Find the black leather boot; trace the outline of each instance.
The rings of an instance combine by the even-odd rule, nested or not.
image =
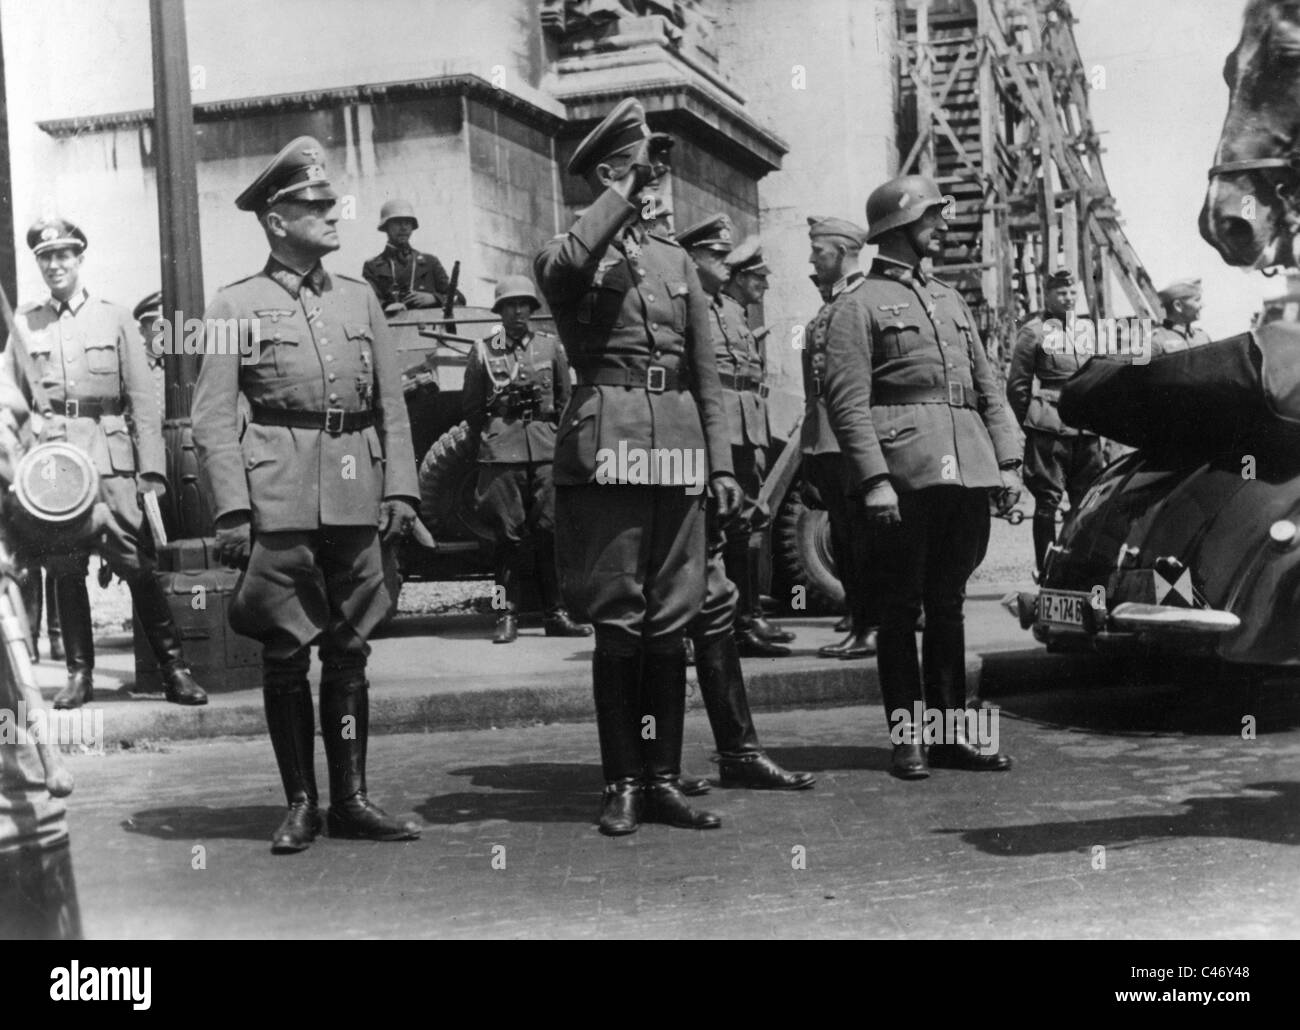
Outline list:
[[[768,658],[787,657],[792,653],[790,648],[770,638],[765,638],[759,634],[752,621],[743,627],[738,619],[734,632],[734,640],[739,654],[745,657],[764,657]]]
[[[420,829],[415,822],[391,817],[368,799],[366,776],[369,714],[368,687],[363,664],[339,664],[323,659],[320,703],[322,736],[324,741],[330,780],[329,832],[331,837],[391,841],[419,839]]]
[[[850,615],[846,614],[834,624],[833,631],[837,633],[844,634],[848,633],[852,624],[852,619]]]
[[[63,661],[66,656],[61,637],[61,618],[57,600],[57,577],[52,577],[46,588],[46,621],[50,658],[54,661]],[[86,592],[84,577],[77,577],[81,585],[82,592]]]
[[[788,643],[794,639],[794,634],[780,628],[765,617],[758,606],[756,568],[758,555],[749,546],[747,537],[726,539],[723,556],[727,576],[738,589],[738,604],[735,626],[738,639],[747,637],[775,644]]]
[[[995,752],[986,754],[968,740],[966,732],[966,696],[964,626],[962,621],[931,616],[928,620],[922,642],[922,659],[926,697],[929,703],[943,710],[945,739],[952,732],[951,738],[931,745],[928,750],[929,765],[936,768],[948,768],[972,771],[1005,771],[1013,765],[1011,757]]]
[[[877,659],[884,707],[893,748],[890,772],[896,777],[909,780],[926,778],[929,774],[915,719],[915,704],[923,700],[915,637],[911,626],[882,626],[878,633],[878,648]]]
[[[25,611],[29,636],[29,650],[33,662],[40,662],[39,641],[43,608],[42,602],[44,569],[38,563],[22,569],[18,580]],[[51,577],[51,587],[55,583]]]
[[[492,643],[497,644],[508,644],[516,641],[518,634],[519,581],[518,576],[518,546],[498,539],[496,550],[496,596],[493,603],[499,598],[504,597],[505,609],[499,609]]]
[[[1055,510],[1040,512],[1036,510],[1032,520],[1032,534],[1038,581],[1042,580],[1048,549],[1056,540],[1056,531]]]
[[[646,776],[645,820],[684,828],[709,829],[720,827],[721,821],[716,814],[690,808],[679,784],[685,713],[685,663],[683,650],[679,647],[668,653],[647,653],[644,660],[642,682],[647,713],[654,716],[654,737],[641,741],[641,750]]]
[[[640,699],[642,662],[642,654],[624,655],[612,653],[597,646],[593,656],[593,688],[603,775],[605,783],[599,819],[599,831],[608,836],[620,836],[637,832],[642,819],[644,799],[640,731],[645,708]]]
[[[592,625],[576,622],[562,604],[555,558],[554,535],[545,531],[537,531],[535,547],[537,580],[544,612],[543,627],[546,636],[561,637],[585,637],[594,634]]]
[[[191,706],[207,704],[208,699],[205,691],[194,679],[184,659],[181,642],[167,599],[157,578],[151,573],[143,573],[128,582],[136,614],[157,661],[167,700],[176,704]]]
[[[746,695],[742,668],[734,639],[725,634],[697,642],[697,670],[701,691],[719,755],[720,778],[723,786],[779,790],[801,790],[814,786],[815,776],[809,773],[793,773],[785,771],[764,752],[759,743]]]
[[[263,694],[268,729],[288,804],[288,812],[272,838],[272,853],[295,853],[306,849],[322,831],[323,821],[319,808],[314,763],[315,718],[308,676],[308,660],[305,654],[299,659],[286,662],[265,662],[263,668]]]
[[[82,581],[79,590],[76,576],[64,576],[53,579],[60,596],[59,600],[68,674],[67,686],[55,697],[53,704],[56,709],[77,708],[93,700],[93,679],[94,657],[93,631],[88,594]]]

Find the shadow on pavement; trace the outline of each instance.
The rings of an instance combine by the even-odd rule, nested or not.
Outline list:
[[[415,806],[415,811],[429,823],[441,825],[496,820],[516,822],[561,822],[594,823],[603,783],[599,764],[557,763],[520,763],[469,767],[450,770],[450,775],[468,777],[471,786],[491,789],[487,791],[467,791],[433,796]]]
[[[142,834],[165,840],[232,839],[268,841],[284,816],[284,806],[249,806],[214,808],[202,806],[172,806],[138,811],[120,824],[125,832]]]
[[[960,834],[963,841],[989,854],[1014,857],[1082,851],[1101,845],[1109,851],[1131,848],[1163,839],[1204,837],[1231,838],[1289,845],[1300,844],[1300,783],[1272,781],[1247,785],[1244,790],[1272,792],[1268,797],[1239,796],[1191,798],[1182,803],[1187,810],[1177,815],[1160,814],[996,827],[975,830],[937,829],[938,834]]]

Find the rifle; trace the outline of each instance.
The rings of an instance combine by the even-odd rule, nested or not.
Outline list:
[[[453,265],[453,269],[450,276],[449,285],[443,309],[443,317],[448,320],[445,327],[446,333],[454,336],[457,332],[456,322],[450,321],[454,313],[455,302],[460,274],[460,261],[456,260]]]

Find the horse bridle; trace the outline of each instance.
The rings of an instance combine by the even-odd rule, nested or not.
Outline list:
[[[1293,238],[1300,236],[1300,199],[1292,189],[1300,183],[1300,150],[1293,149],[1287,156],[1246,159],[1219,163],[1209,169],[1207,177],[1210,181],[1219,176],[1246,172],[1272,170],[1284,170],[1288,173],[1284,180],[1274,185],[1274,193],[1283,205],[1283,220],[1287,234]],[[1275,265],[1272,272],[1265,270],[1264,274],[1272,276],[1278,271]]]

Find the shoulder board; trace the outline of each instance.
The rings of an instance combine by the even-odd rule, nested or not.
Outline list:
[[[673,237],[656,232],[651,231],[646,235],[659,241],[679,249],[682,249],[680,244]]]
[[[331,277],[365,287],[367,290],[371,289],[370,285],[363,280],[343,273],[330,272]]]
[[[29,302],[19,305],[14,314],[23,314],[30,313],[45,305],[43,300],[38,302]]]
[[[245,277],[227,284],[219,289],[221,290],[227,290],[259,278],[264,278],[263,273],[260,269],[258,272],[249,275]]]

